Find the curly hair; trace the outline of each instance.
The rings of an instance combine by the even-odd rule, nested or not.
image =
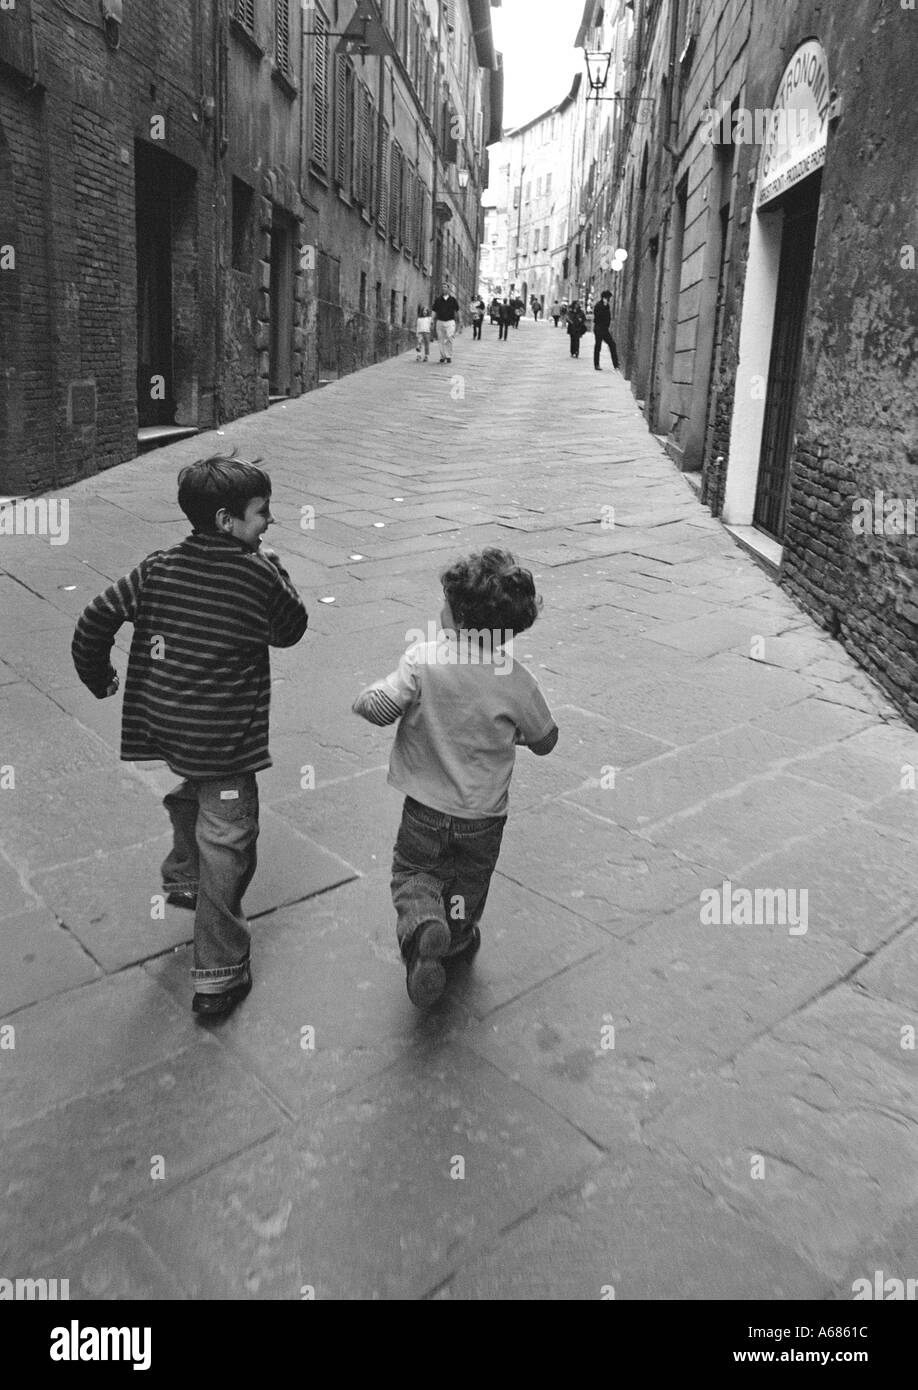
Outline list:
[[[491,547],[454,562],[440,575],[444,593],[458,628],[520,633],[532,627],[542,606],[542,599],[536,593],[532,572],[521,567],[510,552]]]
[[[244,517],[248,502],[257,497],[270,497],[272,488],[269,476],[259,466],[260,458],[248,463],[236,458],[235,451],[230,455],[220,455],[200,460],[183,468],[179,475],[178,503],[196,531],[212,531],[216,529],[215,515],[218,510],[225,507],[234,517]]]

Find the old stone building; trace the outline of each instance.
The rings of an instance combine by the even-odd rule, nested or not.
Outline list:
[[[494,174],[489,192],[494,208],[491,234],[500,253],[492,258],[491,274],[506,294],[518,294],[528,306],[533,295],[549,307],[556,294],[560,297],[567,270],[565,259],[571,214],[573,151],[578,148],[577,99],[582,77],[577,73],[567,94],[559,102],[523,125],[504,132],[500,144],[491,152]]]
[[[190,426],[214,420],[215,227],[214,101],[220,56],[212,8],[186,4],[126,7],[76,0],[64,7],[49,0],[20,0],[0,12],[0,234],[0,491],[32,492],[114,464],[137,453],[138,432],[163,420]],[[169,276],[169,297],[159,288]]]
[[[631,386],[677,465],[699,481],[703,498],[795,597],[853,653],[913,719],[918,719],[918,550],[906,522],[918,475],[918,299],[916,187],[918,183],[918,111],[908,95],[918,55],[918,12],[910,0],[839,0],[830,7],[812,0],[754,6],[749,0],[587,0],[578,39],[598,80],[590,104],[579,183],[581,214],[592,234],[585,270],[594,294],[607,283],[613,289],[616,331]],[[622,270],[603,264],[603,240],[629,252]]]
[[[0,492],[21,494],[59,485],[132,457],[140,450],[268,406],[407,346],[419,304],[431,298],[433,278],[449,277],[466,300],[476,288],[481,190],[487,178],[487,145],[500,130],[501,73],[491,33],[489,0],[216,0],[212,6],[177,0],[140,5],[108,0],[16,0],[0,9]]]

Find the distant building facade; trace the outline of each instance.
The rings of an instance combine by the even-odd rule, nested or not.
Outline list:
[[[528,305],[533,294],[548,307],[555,296],[562,297],[567,278],[566,251],[569,236],[575,162],[572,153],[577,146],[578,95],[582,80],[578,73],[564,100],[524,125],[504,132],[500,144],[490,152],[493,175],[487,199],[493,203],[492,242],[499,252],[491,257],[492,277],[504,286],[504,294],[518,294]]]
[[[0,11],[0,494],[27,493],[61,485],[132,457],[143,448],[231,420],[408,347],[419,304],[430,299],[435,279],[448,278],[466,302],[477,289],[481,192],[487,180],[487,144],[500,125],[502,75],[491,32],[489,0],[214,0],[161,0],[141,7],[114,0],[18,0]]]
[[[750,0],[586,0],[577,44],[611,59],[603,102],[583,102],[584,143],[578,178],[584,277],[594,293],[609,284],[625,372],[649,420],[679,467],[699,479],[703,500],[918,723],[918,576],[913,521],[918,459],[918,219],[914,187],[918,168],[918,108],[910,97],[918,54],[918,13],[907,0],[753,5]],[[618,246],[629,252],[621,271],[611,267],[608,256]]]

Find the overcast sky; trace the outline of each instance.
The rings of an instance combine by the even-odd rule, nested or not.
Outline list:
[[[490,11],[496,48],[503,53],[505,80],[503,123],[505,130],[523,124],[558,103],[568,92],[575,74],[584,69],[582,52],[573,48],[584,8],[584,0],[502,0],[501,8]]]

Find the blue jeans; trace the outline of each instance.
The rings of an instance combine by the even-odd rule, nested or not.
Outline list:
[[[403,954],[412,935],[424,922],[445,921],[451,932],[454,947],[461,950],[484,911],[491,878],[498,859],[506,816],[470,820],[448,815],[425,806],[409,797],[405,801],[393,857],[391,891],[397,915],[397,937]]]
[[[212,779],[186,779],[163,799],[173,825],[173,848],[161,866],[165,893],[180,890],[198,894],[194,928],[194,967],[191,973],[197,993],[220,994],[249,976],[250,931],[241,904],[257,865],[256,844],[259,832],[257,783],[254,772]]]

